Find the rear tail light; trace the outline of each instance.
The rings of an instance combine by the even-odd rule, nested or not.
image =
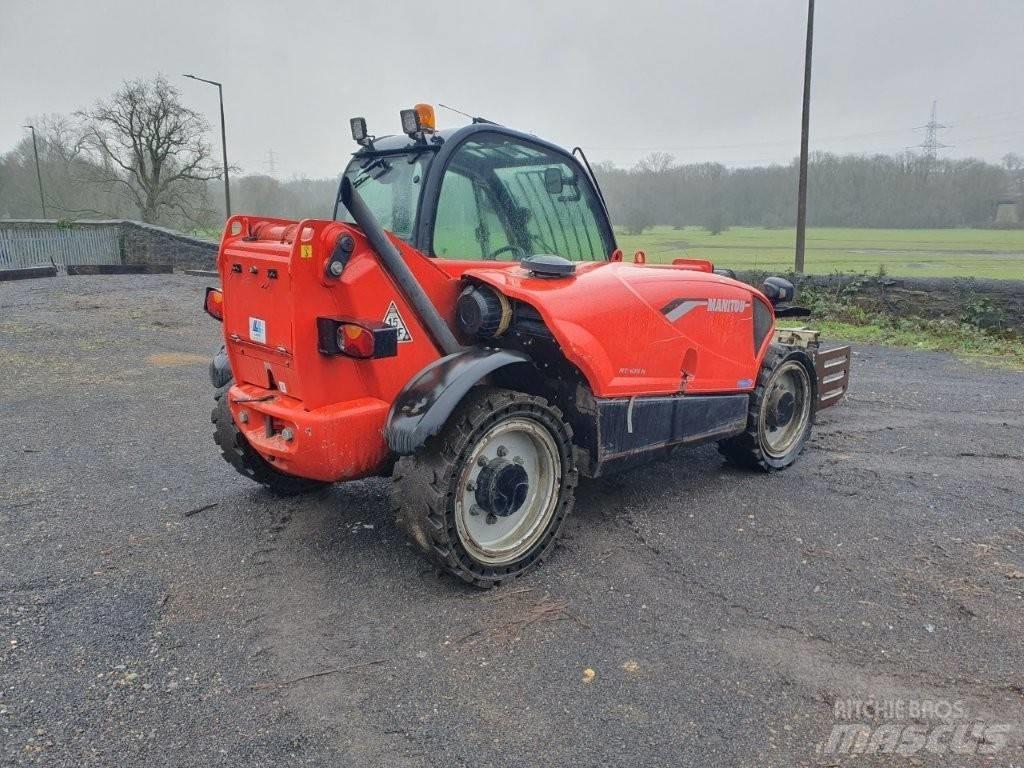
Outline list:
[[[223,294],[221,290],[213,287],[207,287],[204,303],[204,309],[210,316],[219,321],[223,321]]]
[[[374,336],[372,331],[361,326],[348,323],[341,323],[336,330],[336,339],[339,349],[342,353],[353,357],[364,358],[369,358],[373,357],[376,345]]]
[[[359,359],[383,358],[397,356],[398,329],[382,322],[374,321],[355,320],[346,318],[317,318],[319,348],[320,352],[330,355],[343,355]]]

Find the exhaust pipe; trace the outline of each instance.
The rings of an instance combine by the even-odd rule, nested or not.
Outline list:
[[[341,202],[351,214],[356,223],[397,284],[404,297],[413,307],[435,342],[446,355],[460,351],[461,347],[448,327],[385,232],[359,195],[348,177],[343,177],[340,192]]]

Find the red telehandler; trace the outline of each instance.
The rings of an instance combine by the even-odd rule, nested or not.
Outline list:
[[[584,155],[479,118],[456,130],[437,131],[428,104],[401,112],[403,133],[381,138],[368,136],[364,119],[351,121],[358,148],[341,179],[333,220],[290,221],[237,214],[228,220],[217,260],[223,288],[207,290],[205,308],[223,323],[224,347],[212,362],[215,438],[229,464],[277,494],[294,494],[326,484],[378,475],[392,475],[399,525],[428,561],[469,583],[488,588],[527,572],[548,554],[573,503],[578,478],[598,476],[654,459],[681,445],[716,441],[726,461],[771,472],[791,465],[806,445],[817,410],[833,405],[846,393],[850,348],[821,349],[816,331],[777,331],[775,317],[807,314],[792,304],[793,285],[770,277],[758,291],[698,259],[648,265],[640,252],[627,261],[618,249],[602,196]]]

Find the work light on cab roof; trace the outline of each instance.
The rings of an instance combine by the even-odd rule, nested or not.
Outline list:
[[[355,117],[350,120],[351,131],[353,140],[358,144],[365,147],[372,146],[373,137],[368,135],[367,124],[364,117]]]
[[[434,110],[432,105],[421,103],[416,105],[411,109],[401,110],[400,115],[403,132],[414,139],[422,139],[426,133],[433,133],[436,129],[436,123]]]

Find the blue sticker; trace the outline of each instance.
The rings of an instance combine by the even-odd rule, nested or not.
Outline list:
[[[263,319],[254,317],[249,317],[249,337],[251,341],[263,344],[266,344],[267,339],[266,334],[266,323]]]
[[[741,389],[745,388],[749,388],[753,386],[752,380],[748,379],[742,379],[737,382],[737,387]]]

